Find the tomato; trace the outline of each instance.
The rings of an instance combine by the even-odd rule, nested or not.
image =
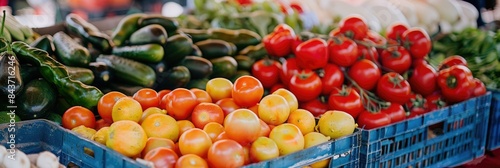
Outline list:
[[[365,109],[362,103],[361,98],[358,92],[350,87],[346,87],[345,85],[339,88],[335,88],[331,93],[328,99],[328,105],[331,110],[337,110],[346,112],[352,116],[354,118],[356,118],[359,114],[361,112]]]
[[[290,111],[294,111],[298,109],[299,103],[298,105],[298,101],[296,97],[293,93],[288,90],[284,89],[279,89],[271,93],[274,94],[279,95],[283,97],[287,101],[289,108],[290,106]]]
[[[134,92],[133,98],[141,104],[142,109],[146,109],[150,107],[159,107],[159,103],[161,99],[158,98],[158,94],[155,90],[148,88],[141,88],[143,89],[139,89],[135,94]]]
[[[281,64],[277,61],[268,58],[264,58],[254,63],[251,70],[252,76],[253,76],[259,80],[262,84],[264,88],[270,88],[277,83],[278,83],[279,79],[279,73],[281,70]]]
[[[386,28],[386,37],[393,40],[400,41],[402,40],[402,35],[405,31],[409,29],[409,26],[403,23],[397,22],[394,23],[390,25]]]
[[[338,36],[342,35],[342,36],[344,35],[340,33],[340,29],[341,28],[337,27],[333,29],[329,32],[328,36],[331,37]]]
[[[146,145],[143,149],[141,153],[142,157],[146,156],[147,153],[152,150],[161,147],[165,147],[170,149],[174,149],[175,147],[175,143],[171,139],[154,137],[149,137],[147,140]]]
[[[467,62],[466,59],[461,56],[457,55],[453,55],[448,57],[447,57],[438,65],[438,69],[440,70],[448,68],[454,65],[462,65],[467,66]]]
[[[313,70],[317,69],[322,68],[327,65],[328,59],[328,52],[327,43],[325,40],[318,38],[312,38],[298,45],[295,49],[295,54],[297,61],[298,68],[299,67],[305,69],[309,69]]]
[[[371,43],[376,46],[382,46],[387,44],[387,39],[375,31],[371,30],[369,30],[367,34],[367,37],[363,40],[365,41],[369,41],[367,42]]]
[[[329,110],[329,105],[323,101],[319,98],[315,98],[315,99],[305,102],[299,104],[299,107],[303,109],[307,110],[313,114],[313,116],[318,117],[325,113],[325,112]]]
[[[318,72],[319,77],[320,76],[322,83],[322,92],[321,94],[325,95],[329,95],[332,90],[337,87],[341,87],[344,82],[344,74],[342,70],[337,65],[333,64],[327,64],[322,70]]]
[[[410,67],[411,66],[412,58],[409,53],[404,47],[400,46],[393,46],[395,47],[390,47],[382,51],[380,59],[381,59],[381,62],[382,66],[388,69],[398,73],[401,74],[405,73]]]
[[[204,102],[199,104],[193,109],[193,111],[191,115],[191,120],[196,128],[202,128],[207,124],[211,122],[215,122],[221,124],[223,123],[224,119],[224,113],[221,107],[213,103],[208,103]]]
[[[270,126],[261,119],[260,118],[260,123],[261,127],[259,137],[268,137],[271,130]]]
[[[175,164],[179,157],[178,156],[175,152],[174,150],[164,147],[160,147],[150,151],[144,156],[144,160],[149,161],[153,163],[155,167],[170,168],[174,168],[175,166]]]
[[[100,117],[106,121],[106,122],[111,123],[113,122],[112,117],[112,109],[114,105],[120,98],[125,97],[126,97],[126,95],[120,92],[114,91],[112,91],[105,94],[100,98],[98,103],[97,105],[97,109]]]
[[[165,95],[169,93],[170,92],[172,91],[168,89],[163,89],[165,90],[160,90],[157,95],[158,95],[159,101],[160,99],[159,106],[160,108],[164,108],[165,106],[165,100],[163,99]]]
[[[208,154],[208,162],[211,168],[212,167],[222,168],[231,167],[241,167],[245,164],[244,163],[245,156],[243,148],[240,144],[233,140],[229,140],[225,139],[224,140],[220,140],[215,142],[210,148]]]
[[[232,90],[232,97],[234,101],[238,106],[243,107],[249,107],[253,106],[258,103],[264,94],[264,90],[263,86],[260,81],[256,78],[252,76],[248,76],[246,75],[238,78],[234,83]],[[276,80],[277,78],[279,76],[276,76]]]
[[[405,104],[410,99],[411,89],[409,82],[404,79],[400,74],[394,72],[390,72],[383,75],[378,82],[376,92],[379,97],[387,101],[401,104]]]
[[[339,66],[346,67],[350,66],[355,63],[358,59],[359,57],[357,44],[352,40],[344,36],[334,36],[334,37],[328,40],[328,51],[329,57],[328,61],[335,64]]]
[[[240,108],[240,106],[239,106],[234,102],[233,98],[225,98],[216,102],[216,104],[220,106],[224,113],[224,116],[228,116],[227,115],[235,110]]]
[[[95,130],[99,130],[104,127],[108,127],[112,124],[110,123],[109,123],[102,119],[100,119],[96,121]]]
[[[420,27],[414,27],[407,30],[402,34],[403,40],[403,44],[410,54],[414,59],[420,58],[424,58],[431,50],[432,45],[431,44],[431,40],[425,29],[424,29]]]
[[[427,106],[425,98],[420,94],[411,93],[410,99],[409,102],[406,103],[407,108],[409,109],[410,115],[416,116],[425,114],[427,111]],[[408,118],[410,118],[409,116]]]
[[[209,149],[212,144],[211,138],[209,136],[206,132],[198,128],[194,128],[186,131],[181,135],[178,142],[179,142],[179,149],[182,155],[190,154],[194,154],[199,156],[203,158],[206,157]]]
[[[349,77],[358,85],[362,88],[366,90],[370,90],[374,88],[377,84],[378,81],[381,76],[381,72],[377,65],[373,62],[369,60],[365,59],[363,59],[358,61],[353,65],[349,68],[348,73]]]
[[[165,109],[167,110],[167,114],[171,116],[177,120],[181,120],[186,119],[190,116],[193,110],[199,103],[195,94],[189,90],[184,88],[178,88],[173,90],[165,96],[166,98],[166,104]]]
[[[322,90],[322,83],[321,79],[314,71],[307,69],[306,69],[295,75],[290,79],[289,90],[296,96],[297,100],[302,102],[309,101],[317,97],[321,94]]]
[[[278,147],[280,156],[286,155],[300,150],[304,149],[305,143],[303,135],[298,127],[292,124],[288,123],[284,123],[273,128],[270,133],[269,138],[273,140],[276,144]]]
[[[441,94],[442,93],[437,91],[425,97],[425,102],[427,107],[427,111],[433,111],[439,109],[440,109],[447,106],[447,104],[444,100]]]
[[[260,135],[261,127],[260,121],[258,116],[250,110],[246,109],[238,109],[233,112],[227,115],[224,121],[224,124],[225,132],[229,138],[236,141],[244,146],[251,144]]]
[[[362,16],[358,15],[351,15],[342,19],[339,24],[339,32],[349,37],[357,40],[361,40],[367,36],[368,28],[368,24],[367,26],[366,21]]]
[[[62,126],[65,128],[70,130],[76,127],[83,125],[86,127],[91,128],[95,128],[96,122],[93,112],[86,108],[81,106],[73,106],[65,111],[62,117]]]
[[[262,41],[267,52],[270,56],[281,57],[287,56],[288,55],[292,53],[294,48],[292,46],[296,38],[296,36],[293,29],[289,26],[285,24],[280,24],[275,27],[274,31],[267,35],[262,39]]]
[[[474,84],[473,77],[471,72],[466,66],[462,65],[454,65],[449,68],[444,69],[439,71],[437,80],[439,88],[440,88],[444,99],[449,103],[455,103],[463,101],[473,96],[472,88],[473,90]]]
[[[187,154],[180,157],[175,164],[175,168],[193,167],[200,168],[208,168],[208,164],[205,159],[202,158],[197,155],[191,154]]]
[[[389,117],[391,121],[391,123],[394,123],[402,121],[406,119],[406,113],[402,105],[397,103],[391,102],[389,106],[380,110],[380,112],[388,114]]]
[[[475,87],[473,89],[473,96],[475,97],[480,96],[486,94],[487,90],[485,85],[482,81],[477,78],[474,78],[473,81],[475,83]]]
[[[265,137],[259,137],[257,140],[252,143],[250,150],[250,157],[252,161],[257,162],[273,159],[278,157],[279,155],[279,150],[277,145],[272,139]]]
[[[180,136],[181,135],[188,130],[195,128],[196,128],[193,123],[189,120],[177,120],[177,123],[179,131],[178,135]],[[177,141],[178,136],[176,139],[172,139],[177,142]]]
[[[215,142],[217,137],[224,131],[224,129],[223,125],[215,122],[210,122],[204,126],[203,131],[204,131],[208,134],[212,141],[213,142]]]
[[[349,114],[343,111],[331,110],[329,110],[322,115],[318,121],[317,127],[316,128],[318,132],[333,139],[336,139],[353,134],[357,126],[355,122],[355,119]]]
[[[284,89],[285,87],[285,85],[281,83],[276,83],[276,84],[272,86],[269,90],[270,93],[272,93],[279,89]]]
[[[271,94],[266,96],[259,102],[258,113],[259,118],[261,119],[268,124],[277,125],[284,123],[287,120],[290,113],[290,108],[285,98],[279,95],[275,94]]]
[[[213,102],[212,99],[208,93],[204,90],[196,88],[193,88],[189,89],[189,90],[194,93],[197,98],[197,100],[201,103],[203,102],[207,103],[211,103]]]
[[[437,83],[437,77],[438,75],[436,71],[432,66],[427,63],[420,63],[422,64],[415,65],[412,72],[409,75],[408,83],[409,82],[410,83],[412,91],[413,91],[420,94],[425,97],[426,96],[432,94],[438,88]]]
[[[358,52],[359,56],[357,56],[361,59],[367,59],[373,61],[374,63],[378,63],[379,61],[379,55],[380,55],[376,48],[372,46],[369,47],[364,45],[357,45],[358,47]]]
[[[222,132],[217,136],[215,141],[214,142],[225,139],[229,139],[228,140],[230,139],[224,131]]]
[[[209,80],[206,85],[206,91],[211,97],[214,103],[224,98],[230,98],[232,93],[231,92],[233,88],[233,83],[229,80],[225,78],[213,78]]]
[[[295,74],[299,73],[300,69],[297,64],[297,60],[295,57],[291,57],[293,58],[283,59],[282,64],[282,68],[279,76],[282,83],[286,86],[288,86],[290,82],[290,80]]]
[[[368,130],[371,129],[382,127],[391,124],[391,120],[390,116],[386,113],[383,113],[379,111],[375,112],[371,112],[367,110],[366,110],[362,112],[361,112],[357,120],[358,126],[359,128],[368,129]]]

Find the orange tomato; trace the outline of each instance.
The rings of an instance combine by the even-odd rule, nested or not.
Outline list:
[[[217,141],[225,139],[230,139],[225,132],[224,130],[223,132],[222,132],[219,134],[214,142]]]
[[[189,90],[192,91],[196,96],[199,102],[202,103],[202,102],[211,103],[213,102],[212,99],[208,93],[204,90],[196,88],[193,88]]]
[[[112,114],[112,118],[114,122],[124,120],[130,120],[135,122],[139,122],[142,116],[143,111],[141,106],[139,102],[138,102],[134,99],[130,97],[122,97],[113,105]]]
[[[330,138],[318,132],[310,132],[304,136],[304,140],[305,142],[304,148],[307,148],[327,142]],[[314,168],[319,167],[328,167],[329,161],[330,163],[330,159],[324,159],[326,160],[319,161],[310,165],[310,166]]]
[[[244,159],[244,165],[250,164],[251,163],[250,154],[249,155],[250,151],[250,146],[241,146],[243,147]]]
[[[264,87],[263,87],[261,82],[256,78],[252,76],[245,75],[238,78],[236,80],[232,89],[232,97],[235,103],[241,107],[251,107],[255,105],[259,102],[262,97],[264,93]]]
[[[143,111],[143,113],[139,122],[137,123],[141,124],[145,118],[153,114],[166,114],[166,110],[161,109],[157,107],[150,107]]]
[[[173,150],[165,147],[160,147],[155,149],[154,149],[149,152],[144,156],[144,160],[149,161],[153,163],[155,167],[162,168],[174,168],[177,161],[179,157],[178,156]]]
[[[93,112],[86,108],[81,106],[73,106],[65,111],[62,117],[62,126],[67,129],[72,129],[79,126],[83,125],[86,127],[91,128],[95,128],[96,123],[95,118]]]
[[[297,126],[294,125],[289,123],[285,123],[280,125],[279,125],[272,129],[270,133],[269,138],[273,140],[277,145],[279,150],[280,156],[286,155],[300,150],[304,149],[305,144],[304,137]]]
[[[216,122],[210,122],[204,126],[203,131],[204,131],[208,134],[212,141],[213,142],[215,142],[218,136],[223,132],[224,132],[224,127],[223,125]]]
[[[290,113],[290,108],[286,100],[286,99],[279,95],[273,94],[271,94],[266,96],[260,101],[258,109],[259,115],[258,115],[262,120],[268,124],[277,125],[284,123],[287,120]]]
[[[259,137],[258,139],[253,142],[250,148],[250,157],[253,162],[259,162],[272,159],[279,157],[279,150],[277,145],[272,139],[265,137]]]
[[[171,92],[166,95],[166,105],[165,109],[166,109],[168,114],[177,120],[183,120],[188,118],[191,114],[196,105],[200,104],[199,103],[194,93],[184,88],[178,88],[171,91]]]
[[[234,102],[233,98],[224,98],[220,100],[215,103],[220,106],[224,113],[224,116],[228,116],[227,115],[235,110],[241,108]]]
[[[245,157],[244,150],[242,146],[240,144],[233,140],[223,139],[225,140],[220,140],[215,142],[210,148],[208,152],[208,161],[210,166],[219,168],[226,167],[241,167],[244,165]]]
[[[161,99],[158,98],[158,93],[154,90],[150,88],[141,88],[143,89],[139,89],[132,97],[136,100],[141,104],[142,109],[146,109],[150,107],[159,107],[159,103]]]
[[[183,134],[186,131],[193,128],[196,128],[192,122],[188,120],[180,120],[178,121],[177,122],[177,123],[179,127],[179,136]]]
[[[148,137],[152,137],[165,138],[169,139],[173,141],[177,141],[180,134],[179,133],[179,127],[176,120],[170,116],[163,114],[152,114],[144,119],[144,120],[141,124],[141,126],[144,130],[146,133]]]
[[[290,123],[295,125],[299,128],[303,135],[305,135],[308,133],[313,132],[316,125],[316,121],[312,113],[304,109],[298,109],[291,112],[288,118],[287,123]]]
[[[189,154],[195,154],[203,158],[205,158],[209,149],[212,144],[211,138],[209,137],[207,133],[202,130],[198,128],[193,128],[183,133],[179,139],[179,149],[182,155]]]
[[[261,129],[259,136],[268,137],[271,130],[270,126],[263,121],[264,120],[259,119],[260,121],[261,128],[260,131]]]
[[[122,121],[117,121],[112,124],[109,128],[106,144],[107,147],[112,149],[128,157],[132,157],[140,154],[144,148],[146,144],[147,140],[147,135],[139,124],[135,122],[127,120],[120,120]]]
[[[148,152],[152,150],[161,147],[165,147],[174,150],[175,146],[175,144],[172,140],[164,138],[152,137],[151,137],[147,139],[146,145],[142,151],[141,153],[144,157]]]
[[[295,95],[290,91],[286,89],[282,88],[280,88],[273,92],[272,93],[272,94],[276,94],[282,96],[287,102],[290,108],[290,112],[297,110],[299,105],[298,106],[298,101]]]
[[[199,128],[203,128],[204,126],[210,122],[216,122],[222,124],[224,120],[224,113],[220,106],[217,105],[213,103],[199,103],[194,109],[192,113],[191,120],[195,126],[195,127]]]
[[[174,168],[207,168],[209,167],[207,162],[204,159],[197,155],[193,154],[188,154],[181,156],[177,161]]]
[[[106,122],[111,123],[113,122],[112,117],[112,109],[114,105],[120,98],[125,97],[126,97],[126,95],[120,92],[115,91],[111,91],[103,95],[99,100],[97,107],[98,112],[101,118],[105,120]]]
[[[216,102],[224,98],[230,98],[233,86],[233,83],[229,80],[225,78],[213,78],[208,81],[206,85],[206,91],[210,96],[212,98],[213,102]]]
[[[260,135],[261,127],[260,121],[257,115],[256,115],[251,111],[247,109],[238,109],[233,112],[227,115],[224,121],[225,132],[230,139],[234,140],[243,145],[246,146],[252,143]]]
[[[257,116],[258,114],[258,108],[259,104],[257,104],[253,106],[248,108],[250,110],[256,114]]]

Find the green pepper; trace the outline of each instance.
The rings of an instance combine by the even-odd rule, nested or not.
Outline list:
[[[82,106],[92,110],[96,111],[97,104],[99,100],[104,94],[96,87],[83,84],[82,82],[70,79],[70,77],[65,65],[64,65],[50,57],[46,51],[32,47],[27,44],[23,42],[12,42],[12,47],[17,56],[22,60],[26,60],[27,62],[31,63],[36,66],[39,66],[42,77],[52,84],[57,88],[59,93],[67,100],[70,105],[75,106]]]

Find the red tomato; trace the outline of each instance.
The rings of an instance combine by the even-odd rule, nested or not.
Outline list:
[[[443,69],[438,72],[438,85],[441,90],[443,96],[445,100],[449,103],[455,103],[460,102],[466,100],[472,96],[473,96],[472,90],[474,86],[473,76],[470,70],[466,66],[462,65],[454,65],[449,68]]]
[[[208,154],[208,162],[211,168],[212,167],[222,168],[229,167],[241,167],[244,165],[245,157],[244,149],[243,148],[240,144],[233,140],[224,139],[222,140],[216,141],[210,148]]]
[[[329,57],[328,61],[335,64],[339,66],[346,67],[350,66],[355,63],[358,59],[359,57],[357,44],[352,40],[344,36],[334,36],[334,37],[328,40],[328,51]]]
[[[390,47],[382,51],[380,59],[381,59],[381,62],[382,66],[388,69],[398,73],[401,74],[405,73],[410,67],[411,65],[412,59],[409,53],[404,47],[400,46],[393,46],[395,47]]]
[[[282,83],[286,86],[288,86],[290,82],[290,80],[295,74],[299,73],[300,69],[297,64],[297,60],[295,57],[291,57],[293,58],[283,59],[282,64],[282,68],[280,72],[280,79]]]
[[[477,78],[474,78],[473,81],[475,84],[475,86],[473,90],[473,96],[475,97],[480,96],[486,94],[487,90],[485,85],[482,81]]]
[[[394,123],[402,121],[406,119],[406,113],[402,105],[397,103],[390,103],[390,105],[386,108],[382,108],[380,111],[380,112],[388,114],[389,117],[391,121],[391,123]]]
[[[100,119],[96,121],[95,131],[96,130],[98,130],[104,127],[108,127],[112,124],[110,123],[109,123],[102,119]]]
[[[254,140],[258,138],[261,132],[261,126],[259,117],[254,113],[250,110],[246,109],[238,109],[233,112],[227,115],[224,121],[225,132],[229,138],[236,141],[244,146],[250,145]]]
[[[368,47],[364,45],[357,45],[358,51],[359,56],[357,56],[361,59],[367,59],[373,61],[374,63],[378,63],[379,61],[379,55],[380,55],[376,48],[372,46],[370,47]]]
[[[159,105],[160,108],[164,108],[165,106],[165,102],[163,98],[164,98],[164,96],[170,92],[172,91],[168,89],[164,89],[166,90],[161,90],[158,92],[158,96],[159,100],[160,100]]]
[[[378,33],[372,30],[369,30],[367,34],[366,40],[365,38],[364,41],[367,41],[373,44],[373,45],[380,46],[386,45],[387,41],[387,39],[386,38],[382,36]]]
[[[120,92],[115,91],[111,91],[103,95],[99,100],[97,107],[98,112],[101,118],[105,120],[106,122],[111,123],[113,122],[112,117],[112,109],[116,101],[123,97],[126,97],[126,95]]]
[[[268,137],[271,130],[271,129],[268,124],[264,122],[264,121],[260,119],[260,123],[261,127],[259,137]]]
[[[296,97],[298,101],[303,101],[301,102],[309,101],[317,97],[321,94],[322,90],[322,82],[320,78],[314,71],[310,70],[302,70],[301,72],[293,76],[290,80],[289,89]]]
[[[436,92],[433,93],[425,97],[425,102],[427,107],[427,111],[433,111],[439,109],[440,109],[447,106],[447,104],[442,97],[441,92],[436,91]]]
[[[240,106],[239,106],[234,102],[233,98],[224,98],[220,100],[215,103],[220,106],[224,113],[224,116],[228,116],[227,115],[235,110],[240,108]]]
[[[368,129],[368,130],[371,129],[382,127],[391,124],[391,120],[389,115],[385,113],[383,113],[379,111],[375,112],[371,112],[366,110],[362,112],[361,112],[359,116],[358,115],[357,123],[359,128]]]
[[[357,61],[353,66],[352,65],[348,71],[348,76],[362,88],[366,90],[370,90],[374,88],[377,84],[378,81],[381,76],[381,72],[377,65],[371,61],[366,59],[364,59]]]
[[[280,57],[284,57],[292,53],[294,48],[292,48],[292,44],[293,44],[296,38],[296,36],[292,28],[289,26],[285,24],[280,24],[276,27],[275,27],[274,31],[267,35],[262,39],[262,41],[267,52],[270,56]]]
[[[335,88],[340,88],[344,82],[344,74],[340,67],[334,64],[328,64],[320,71],[319,76],[321,77],[322,85],[322,94],[325,95],[329,95],[334,89]]]
[[[204,102],[208,103],[212,103],[213,102],[211,96],[204,90],[196,88],[193,88],[189,90],[194,93],[197,98],[197,99],[200,103]]]
[[[462,65],[467,66],[467,61],[461,56],[457,55],[453,55],[446,58],[439,64],[438,69],[440,70],[448,68],[454,65]]]
[[[431,50],[431,40],[429,36],[426,31],[422,28],[418,27],[414,27],[409,29],[402,34],[403,40],[404,38],[403,45],[408,47],[406,48],[414,59],[420,58],[424,58]]]
[[[172,116],[174,119],[179,120],[183,120],[188,118],[191,114],[193,110],[199,103],[195,94],[189,90],[184,88],[178,88],[173,90],[165,96],[166,105],[165,108],[167,111],[168,115]]]
[[[403,104],[407,103],[410,98],[411,90],[411,88],[409,82],[404,79],[400,74],[394,72],[390,72],[383,75],[378,82],[376,92],[379,97],[385,100],[390,102],[394,102],[399,104]]]
[[[281,88],[285,88],[285,85],[281,83],[275,83],[277,84],[273,85],[269,91],[269,93],[272,93]]]
[[[86,108],[81,106],[73,106],[65,111],[62,117],[62,126],[65,128],[70,130],[76,127],[83,125],[86,127],[91,128],[95,128],[96,122],[93,112]]]
[[[340,33],[345,34],[345,35],[354,39],[361,40],[367,36],[368,29],[368,25],[367,25],[365,20],[362,16],[358,15],[352,15],[347,17],[346,17],[340,21],[339,26],[340,30]]]
[[[249,107],[253,106],[258,103],[264,94],[264,90],[263,86],[260,81],[256,78],[252,76],[245,75],[238,78],[234,83],[232,90],[232,97],[234,101],[238,106],[243,107]],[[278,76],[276,76],[277,80]]]
[[[207,124],[211,122],[215,122],[221,124],[223,123],[224,119],[224,113],[222,109],[217,105],[213,103],[208,103],[204,102],[199,104],[193,109],[193,111],[191,115],[191,120],[193,123],[195,127],[202,129]]]
[[[297,61],[297,63],[298,67],[306,69],[313,69],[311,70],[322,68],[327,65],[328,59],[328,53],[327,44],[325,40],[318,38],[312,38],[298,45],[295,49],[295,54]]]
[[[259,80],[264,88],[270,88],[277,83],[278,83],[279,79],[279,74],[281,70],[281,64],[277,61],[271,59],[265,58],[255,62],[252,66],[252,76],[253,76]]]
[[[425,97],[426,96],[432,94],[437,88],[437,77],[438,75],[435,69],[430,65],[426,63],[423,63],[416,65],[413,69],[412,73],[409,74],[409,78],[408,81],[410,84],[412,91],[413,91],[420,94]]]
[[[344,35],[340,33],[340,28],[337,27],[337,28],[332,29],[329,33],[329,37],[339,36],[340,35]]]
[[[411,115],[414,116],[422,115],[426,113],[428,108],[427,107],[426,101],[424,97],[420,94],[416,94],[412,93],[410,97],[410,98],[409,102],[405,103],[408,108]],[[410,117],[409,117],[407,118],[412,118]]]
[[[182,155],[190,154],[194,154],[199,156],[203,158],[207,157],[207,154],[209,149],[212,144],[211,138],[209,136],[206,132],[198,128],[194,128],[192,129],[186,130],[180,137],[178,143],[179,141],[179,149]]]
[[[393,40],[400,41],[402,40],[402,35],[405,31],[409,29],[409,26],[405,24],[398,22],[396,22],[390,25],[386,28],[386,37]]]
[[[153,163],[155,167],[170,168],[174,168],[175,166],[175,164],[179,157],[178,156],[175,151],[169,148],[165,147],[159,147],[150,151],[144,156],[144,160],[149,161]]]
[[[353,118],[357,118],[360,112],[364,110],[363,102],[362,104],[361,98],[357,91],[351,88],[352,87],[346,87],[345,85],[342,87],[333,89],[328,99],[328,104],[330,109],[332,110],[336,110],[343,111],[350,114]]]
[[[305,102],[299,104],[299,107],[306,110],[310,111],[315,117],[318,117],[325,113],[325,112],[329,110],[329,105],[323,101],[319,98],[315,98],[315,99]]]
[[[135,94],[134,92],[133,98],[141,104],[142,109],[146,109],[150,107],[159,107],[159,103],[161,99],[158,98],[158,94],[155,90],[148,88],[141,88],[143,89],[139,89]]]

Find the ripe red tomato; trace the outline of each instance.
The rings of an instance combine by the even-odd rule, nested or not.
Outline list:
[[[393,102],[386,108],[382,108],[380,111],[380,112],[388,114],[389,117],[391,121],[391,123],[394,123],[402,121],[406,119],[406,113],[402,105],[397,103],[393,103]]]
[[[237,109],[226,117],[224,121],[224,131],[229,138],[236,141],[244,146],[250,145],[254,140],[258,138],[261,132],[261,125],[259,117],[254,113],[250,110],[246,109]]]
[[[286,86],[288,86],[292,77],[300,71],[300,69],[297,64],[297,60],[295,57],[291,57],[293,58],[283,59],[282,64],[282,68],[279,76],[282,83]]]
[[[473,96],[473,92],[474,84],[473,77],[471,72],[466,66],[462,65],[454,65],[449,68],[444,69],[439,71],[437,80],[439,88],[440,88],[443,96],[445,100],[449,103],[455,103],[460,102],[466,100],[472,96]]]
[[[95,128],[96,122],[93,112],[86,108],[81,106],[73,106],[65,111],[62,117],[62,126],[65,128],[70,130],[76,127],[83,125],[86,127],[91,128]]]
[[[369,30],[367,34],[367,37],[363,40],[373,44],[374,45],[378,46],[382,46],[387,44],[387,39],[375,31],[371,30]]]
[[[447,106],[447,104],[444,100],[442,96],[441,92],[437,91],[425,97],[425,102],[427,107],[427,111],[433,111],[439,109],[440,109]]]
[[[334,37],[328,40],[328,51],[329,57],[328,61],[335,64],[339,66],[346,67],[350,66],[355,63],[358,59],[359,57],[357,44],[352,40],[344,36],[334,36]]]
[[[315,99],[305,102],[299,104],[299,107],[306,110],[310,111],[313,115],[313,116],[318,117],[325,113],[325,112],[329,110],[329,105],[323,101],[322,102],[321,98],[315,98]]]
[[[425,97],[426,96],[432,94],[437,88],[437,73],[435,69],[430,65],[427,63],[421,63],[414,66],[413,71],[409,74],[409,78],[408,81],[410,84],[412,90],[416,93],[420,94]]]
[[[344,76],[343,72],[340,67],[334,64],[328,64],[320,71],[319,75],[321,79],[322,83],[322,94],[325,95],[329,95],[334,89],[335,88],[340,88],[344,82]]]
[[[98,112],[101,118],[105,120],[106,122],[111,123],[113,122],[112,117],[112,109],[116,101],[123,97],[126,97],[126,95],[120,92],[115,91],[111,91],[103,95],[99,100],[97,107]]]
[[[353,65],[349,68],[348,73],[349,77],[355,82],[362,88],[366,90],[370,90],[374,88],[377,84],[378,81],[381,76],[381,72],[379,68],[376,64],[371,61],[366,59],[363,59],[358,61]]]
[[[406,104],[406,105],[409,110],[411,116],[416,116],[425,114],[427,111],[428,110],[426,101],[424,97],[420,94],[416,94],[412,93],[410,97],[409,103],[408,101]],[[410,118],[412,117],[407,117]]]
[[[234,98],[224,98],[220,100],[215,103],[220,106],[224,113],[224,116],[228,116],[227,115],[235,110],[240,108],[240,106],[235,103],[233,99]]]
[[[307,69],[308,70],[303,70],[299,73],[293,76],[290,80],[289,89],[296,97],[298,101],[303,101],[301,102],[309,101],[317,97],[321,94],[322,90],[322,82],[320,78],[314,71]]]
[[[245,75],[238,78],[234,83],[232,90],[232,97],[234,101],[238,106],[243,107],[251,107],[258,103],[264,94],[264,90],[263,86],[260,81],[256,78],[252,76]],[[276,72],[276,74],[276,80],[278,77]]]
[[[165,90],[160,90],[157,95],[158,95],[159,101],[160,99],[159,106],[160,108],[164,108],[165,106],[165,101],[163,99],[164,96],[170,92],[172,91],[168,89],[163,89]]]
[[[279,74],[281,70],[281,64],[277,61],[271,59],[265,58],[255,62],[252,66],[252,76],[253,76],[259,80],[262,84],[264,88],[270,88],[277,83],[278,83],[279,79]]]
[[[367,26],[366,21],[362,16],[358,15],[352,15],[346,17],[340,21],[339,26],[340,30],[340,33],[345,34],[345,35],[354,39],[361,40],[367,36],[368,28],[368,24]]]
[[[411,90],[410,84],[399,74],[394,72],[390,72],[383,75],[378,82],[376,92],[379,97],[385,100],[390,102],[394,102],[399,104],[403,104],[407,103],[410,98]]]
[[[362,104],[361,98],[357,91],[351,88],[352,87],[346,87],[345,85],[342,87],[333,89],[328,99],[328,104],[330,109],[332,110],[336,110],[343,111],[349,114],[354,118],[358,118],[357,117],[364,109],[363,102]]]
[[[193,109],[193,111],[191,115],[191,120],[193,123],[195,127],[202,129],[207,124],[211,122],[215,122],[221,124],[223,123],[224,119],[224,113],[222,109],[217,105],[213,103],[208,103],[204,102],[199,104]]]
[[[340,35],[344,35],[340,33],[340,28],[338,27],[333,29],[329,32],[329,37],[339,36]]]
[[[451,67],[451,66],[456,65],[462,65],[467,66],[467,63],[466,59],[461,56],[457,55],[453,55],[446,58],[439,64],[438,69],[440,70]]]
[[[309,69],[313,70],[317,69],[322,68],[327,65],[328,59],[328,53],[327,42],[324,40],[320,38],[312,38],[298,45],[295,49],[295,54],[297,61],[298,68],[299,67],[305,69]]]
[[[420,58],[424,58],[431,50],[431,40],[429,36],[426,31],[422,28],[418,27],[414,27],[409,29],[402,34],[403,39],[403,46],[407,46],[407,49],[411,55],[414,59]]]
[[[208,162],[211,168],[212,167],[242,167],[244,164],[245,159],[245,155],[243,147],[238,143],[236,141],[227,139],[223,139],[215,142],[213,144],[210,148],[208,154]]]
[[[175,164],[179,157],[178,156],[175,151],[169,148],[165,147],[159,147],[150,151],[144,156],[144,160],[149,161],[153,163],[155,167],[170,168],[174,168],[175,166]]]
[[[410,67],[412,64],[412,58],[409,53],[404,47],[400,46],[393,46],[395,47],[390,47],[382,51],[380,59],[381,59],[381,62],[382,66],[388,69],[398,73],[401,74],[405,73]]]
[[[275,27],[274,31],[264,37],[262,41],[264,45],[265,48],[270,56],[280,57],[284,57],[292,53],[294,48],[292,46],[296,38],[296,36],[292,28],[289,26],[285,24],[280,24]]]
[[[366,110],[362,112],[361,112],[357,120],[358,126],[359,128],[368,129],[368,130],[371,129],[382,127],[391,124],[391,120],[388,114],[380,112],[380,111],[375,112],[371,112]]]
[[[379,55],[380,55],[376,48],[372,46],[370,47],[363,45],[357,45],[358,47],[358,52],[359,56],[357,56],[361,59],[367,59],[373,61],[374,63],[378,63],[379,61]]]
[[[104,127],[108,127],[112,124],[110,123],[109,123],[102,119],[100,119],[96,121],[95,131],[96,130],[98,130]]]
[[[188,118],[191,114],[193,110],[199,103],[197,99],[196,95],[189,90],[184,88],[178,88],[173,90],[165,96],[166,105],[165,108],[167,111],[168,115],[172,116],[174,119],[179,120],[183,120]]]
[[[285,85],[281,83],[276,83],[276,84],[272,86],[269,90],[269,93],[272,93],[281,88],[285,88]]]
[[[409,29],[409,28],[410,27],[405,24],[398,22],[396,22],[390,25],[386,28],[386,37],[393,40],[400,41],[402,40],[402,35],[405,31]]]
[[[487,90],[485,85],[482,81],[477,78],[474,78],[473,81],[475,84],[475,86],[473,90],[473,96],[475,97],[480,96],[486,94]]]
[[[144,109],[144,110],[150,107],[159,107],[159,103],[161,99],[158,98],[158,94],[155,90],[148,88],[141,88],[143,89],[139,89],[135,94],[134,92],[133,98],[141,104],[142,109]]]

